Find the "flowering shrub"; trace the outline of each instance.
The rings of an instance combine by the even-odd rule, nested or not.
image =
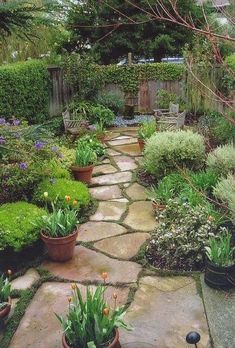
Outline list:
[[[39,235],[37,230],[33,223],[36,219],[46,214],[45,210],[41,209],[34,205],[24,202],[18,202],[14,203],[3,204],[0,208],[0,250],[3,250],[7,248],[13,249],[15,251],[19,251],[26,247],[31,245],[38,240]]]
[[[204,140],[202,136],[196,133],[189,131],[178,131],[176,132],[166,131],[164,132],[156,133],[146,143],[144,154],[144,165],[146,170],[151,174],[158,178],[160,178],[179,168],[198,169],[203,166],[205,159],[205,151]]]
[[[39,184],[35,191],[33,199],[37,204],[44,205],[45,203],[45,192],[47,193],[46,198],[46,202],[51,203],[57,200],[57,205],[61,207],[75,207],[78,211],[82,208],[87,207],[91,201],[91,197],[88,189],[86,185],[80,182],[64,179],[58,179],[50,180],[46,179]]]
[[[160,224],[152,236],[152,238],[149,243],[146,256],[150,263],[158,267],[171,269],[194,270],[200,269],[203,265],[203,260],[205,252],[205,248],[208,244],[209,237],[215,237],[217,230],[217,224],[212,216],[208,216],[208,212],[205,208],[200,206],[193,208],[187,203],[183,204],[173,200],[169,200],[168,204],[165,211],[160,213]]]
[[[207,160],[207,166],[219,175],[226,175],[230,172],[235,172],[235,147],[231,144],[232,145],[227,144],[229,145],[220,146],[216,148],[216,149],[209,153]]]

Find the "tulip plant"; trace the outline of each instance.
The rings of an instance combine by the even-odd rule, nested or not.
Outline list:
[[[57,315],[57,317],[61,323],[66,336],[66,340],[70,347],[77,347],[100,348],[110,344],[114,338],[116,328],[121,327],[129,330],[128,326],[124,323],[123,318],[125,314],[124,307],[119,308],[116,306],[117,294],[113,293],[114,307],[112,310],[104,299],[106,288],[103,284],[98,286],[94,292],[90,287],[87,287],[86,296],[86,300],[83,300],[81,292],[77,284],[72,284],[72,297],[69,298],[69,311],[66,319]],[[105,282],[106,277],[102,276]]]

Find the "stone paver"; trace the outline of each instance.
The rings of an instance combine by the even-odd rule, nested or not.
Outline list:
[[[138,144],[137,143],[135,144],[123,145],[117,146],[114,148],[121,152],[125,154],[127,154],[131,156],[137,156],[141,154],[141,152]]]
[[[30,304],[16,332],[10,345],[10,348],[58,348],[62,347],[61,339],[62,335],[62,330],[61,325],[54,313],[61,315],[66,315],[68,308],[68,298],[71,294],[71,289],[70,284],[60,283],[51,283],[49,282],[42,285],[37,292],[33,300]],[[121,288],[108,287],[105,295],[108,303],[112,306],[113,302],[111,298],[114,291],[118,295],[117,300],[118,305],[122,305],[126,303],[129,291],[128,288]],[[85,297],[85,286],[79,285],[79,286]]]
[[[128,203],[129,202],[127,198],[118,198],[120,199],[115,199],[109,200],[112,202],[123,202]]]
[[[137,166],[134,159],[128,156],[124,156],[124,155],[122,156],[115,156],[114,159],[115,162],[121,171],[133,170],[137,168]]]
[[[135,201],[136,200],[145,200],[147,199],[146,190],[143,186],[137,183],[135,183],[126,189],[126,193],[131,199]]]
[[[120,198],[122,197],[122,192],[118,185],[114,185],[110,186],[102,186],[91,188],[89,190],[91,194],[95,199],[100,200],[108,200]]]
[[[213,348],[235,348],[235,337],[234,333],[235,321],[235,289],[228,291],[216,290],[209,287],[204,283],[204,274],[201,278],[202,291],[203,295],[205,308],[207,316],[213,343]]]
[[[122,259],[130,259],[134,257],[138,252],[140,248],[144,243],[148,239],[150,238],[150,234],[146,233],[134,233],[130,234],[127,234],[102,240],[96,243],[95,243],[94,247],[112,256]]]
[[[77,241],[87,242],[96,241],[101,239],[110,237],[122,234],[127,232],[127,231],[124,227],[120,225],[115,223],[105,222],[91,222],[91,221],[86,223],[79,226],[78,233]]]
[[[128,214],[123,223],[128,226],[137,231],[146,231],[146,232],[154,230],[157,224],[152,209],[152,204],[151,202],[141,201],[140,201],[132,203],[129,207],[129,211]]]
[[[132,177],[132,173],[128,171],[124,172],[119,172],[112,174],[103,175],[96,177],[92,178],[91,184],[94,185],[109,185],[121,183],[130,182]]]
[[[120,155],[120,152],[118,152],[112,149],[108,149],[107,152],[109,156],[115,156]]]
[[[110,164],[105,164],[97,166],[96,166],[93,171],[93,174],[97,175],[98,174],[108,174],[117,172],[117,169]]]
[[[12,290],[25,290],[31,287],[40,277],[38,273],[35,269],[31,268],[24,274],[24,275],[17,278],[11,282],[11,286]]]
[[[136,342],[140,343],[151,344],[155,347],[162,348],[180,348],[187,347],[185,340],[186,334],[190,331],[196,331],[200,333],[201,337],[201,341],[199,347],[209,348],[209,337],[207,323],[201,298],[197,292],[195,281],[190,277],[145,277],[140,280],[139,288],[135,295],[134,300],[128,310],[125,318],[128,323],[132,325],[134,329],[130,332],[121,331],[121,344],[125,347],[129,342],[128,348],[136,348]]]
[[[121,138],[117,138],[114,140],[112,140],[108,142],[109,145],[114,146],[121,145],[130,144],[137,143],[137,138],[125,138],[119,139]]]
[[[126,203],[122,202],[100,202],[98,206],[98,208],[95,214],[91,216],[90,215],[90,220],[93,221],[111,221],[116,220],[116,221],[120,220],[121,216],[123,215],[126,210]]]
[[[129,261],[120,261],[109,257],[103,254],[86,248],[81,246],[76,246],[74,255],[73,259],[63,263],[59,263],[53,262],[48,260],[43,263],[43,267],[52,273],[53,275],[65,278],[65,279],[79,281],[102,281],[100,276],[102,272],[108,272],[109,276],[107,281],[113,285],[118,284],[116,283],[124,284],[136,282],[138,275],[142,268],[139,264]]]

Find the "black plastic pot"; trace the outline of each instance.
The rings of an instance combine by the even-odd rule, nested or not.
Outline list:
[[[231,266],[227,267],[218,266],[212,263],[208,260],[206,260],[205,276],[204,279],[206,284],[211,287],[217,289],[225,289],[223,290],[231,289],[234,285],[231,281],[232,278],[235,271],[235,264]]]

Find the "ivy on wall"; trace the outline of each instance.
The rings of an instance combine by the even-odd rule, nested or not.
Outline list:
[[[183,78],[185,70],[185,66],[183,65],[167,63],[154,63],[150,64],[136,65],[127,66],[129,65],[121,66],[112,65],[106,66],[96,66],[96,71],[100,76],[100,80],[104,83],[114,83],[119,85],[123,88],[124,92],[128,92],[137,93],[139,89],[139,82],[142,80],[158,80],[162,81],[173,80],[180,80]]]
[[[0,116],[8,119],[13,117],[18,118],[23,118],[32,123],[40,123],[47,119],[49,108],[48,109],[50,89],[49,75],[47,68],[42,61],[34,60],[0,66]]]

